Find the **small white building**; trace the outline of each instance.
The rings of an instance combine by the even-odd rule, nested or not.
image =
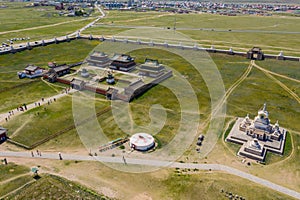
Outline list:
[[[155,146],[155,142],[154,137],[146,133],[137,133],[133,135],[132,135],[129,141],[130,147],[136,150],[142,151],[146,151],[151,149]]]

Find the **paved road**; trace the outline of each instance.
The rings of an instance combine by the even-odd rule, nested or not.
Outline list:
[[[274,190],[298,199],[300,199],[300,193],[269,181],[255,176],[239,170],[231,167],[219,164],[205,164],[185,163],[173,162],[157,160],[150,160],[130,158],[126,158],[126,163],[128,164],[143,165],[161,167],[177,168],[196,169],[203,170],[222,171],[246,179]],[[98,161],[110,163],[119,163],[121,164],[125,162],[122,157],[91,156],[87,156],[71,154],[62,154],[63,159],[66,160],[91,161]],[[32,158],[31,152],[12,152],[6,151],[4,152],[0,152],[0,157],[17,157]],[[33,157],[39,159],[59,159],[58,152],[57,154],[53,153],[43,153],[41,157]]]
[[[106,15],[102,10],[98,4],[96,3],[95,2],[95,6],[97,10],[102,14],[96,19],[82,28],[68,35],[70,37],[75,36],[88,28],[92,26],[96,23],[101,19],[105,17]]]

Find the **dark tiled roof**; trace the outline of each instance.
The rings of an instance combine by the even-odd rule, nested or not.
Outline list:
[[[135,60],[129,55],[123,54],[122,54],[116,54],[110,59],[114,61],[125,62],[131,62]]]
[[[76,79],[72,79],[71,84],[78,85],[79,85],[86,83],[82,80]]]
[[[63,66],[61,66],[53,68],[54,71],[57,72],[63,71],[69,69],[69,66],[65,65]]]
[[[29,65],[24,69],[28,71],[32,71],[32,72],[37,70],[38,68],[39,70],[39,67],[32,65]]]

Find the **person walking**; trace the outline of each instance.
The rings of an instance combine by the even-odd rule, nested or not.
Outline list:
[[[62,160],[62,156],[60,151],[58,154],[60,160]]]

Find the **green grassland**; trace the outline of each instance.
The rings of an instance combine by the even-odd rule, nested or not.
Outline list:
[[[102,187],[107,187],[111,189],[121,195],[120,199],[133,199],[138,196],[141,200],[150,197],[153,199],[229,199],[225,195],[230,192],[235,195],[241,196],[247,199],[293,199],[288,196],[286,196],[239,177],[218,172],[214,172],[182,169],[163,169],[155,172],[139,174],[141,173],[127,173],[114,170],[98,162],[85,162],[75,163],[73,162],[69,165],[60,168],[60,172],[68,175],[75,172],[69,172],[72,168],[79,172],[83,169],[89,168],[93,173],[86,175],[78,173],[76,177],[84,183],[91,185],[94,189],[98,189]]]
[[[8,165],[5,165],[1,164],[0,167],[0,180],[1,182],[11,178],[15,176],[16,176],[27,173],[31,170],[28,167],[20,165],[15,165],[17,164],[11,163],[9,161]]]
[[[30,170],[28,166],[22,165],[18,165],[10,161],[7,165],[0,164],[0,198],[3,199],[83,199],[110,199],[102,195],[99,194],[94,191],[79,184],[65,179],[61,177],[49,174],[41,174],[34,179],[32,175],[29,174]]]
[[[46,137],[59,131],[73,124],[74,124],[72,117],[72,106],[70,97],[64,97],[49,105],[38,107],[29,111],[25,113],[21,116],[18,116],[13,120],[7,123],[7,127],[9,128],[12,139],[23,144],[30,146],[36,142],[41,140]],[[20,127],[23,129],[16,132],[16,131]],[[64,123],[57,123],[61,121]],[[52,123],[46,123],[50,121]],[[32,120],[27,121],[31,118]]]
[[[293,92],[299,96],[300,96],[300,84],[295,83],[295,81],[288,80],[284,78],[279,78],[281,77],[277,78],[278,80],[289,88],[290,88],[292,92]]]
[[[158,18],[150,18],[143,17],[139,18],[134,16],[141,13],[131,12],[109,11],[107,18],[104,19],[103,22],[111,22],[113,18],[114,24],[127,25],[128,20],[130,20],[130,25],[144,25],[160,27],[174,27],[175,15],[176,17],[176,28],[213,28],[217,29],[252,30],[263,30],[286,31],[288,30],[293,31],[299,31],[299,27],[295,26],[299,19],[297,18],[290,18],[274,16],[266,17],[245,15],[241,16],[226,16],[206,14],[166,14],[157,12],[152,14],[155,16],[161,14]],[[147,14],[145,12],[145,17]]]
[[[36,7],[23,7],[28,3],[9,3],[7,2],[3,4],[9,7],[1,9],[0,16],[1,20],[0,25],[0,32],[27,28],[45,25],[74,20],[73,18],[61,16],[58,15],[58,11],[55,10],[54,6]],[[79,19],[81,18],[74,18]]]
[[[253,183],[246,181],[236,177],[220,173],[212,173],[188,174],[194,172],[188,170],[184,170],[184,173],[180,172],[174,173],[169,176],[168,179],[163,181],[167,188],[167,191],[164,197],[166,198],[170,196],[173,199],[199,199],[197,198],[206,199],[228,199],[229,194],[228,194],[226,198],[226,192],[231,193],[235,196],[236,195],[241,196],[247,199],[284,199],[289,197],[282,195],[278,193],[274,193],[269,190],[267,191],[262,187]],[[255,191],[253,193],[248,191]]]
[[[35,41],[44,39],[48,39],[56,37],[64,36],[68,34],[70,34],[81,28],[92,21],[92,19],[86,19],[82,21],[76,21],[51,27],[46,27],[40,28],[33,30],[26,30],[18,32],[15,32],[3,34],[0,35],[0,41],[4,42],[8,39],[15,38],[24,38],[30,37],[30,40],[20,41],[15,41],[19,43],[24,43],[30,41]]]
[[[38,101],[43,97],[53,96],[54,95],[58,92],[54,90],[48,86],[48,85],[41,81],[37,81],[39,82],[34,82],[27,85],[23,85],[19,87],[15,88],[9,88],[6,90],[1,92],[1,97],[3,94],[3,98],[1,98],[0,103],[1,101],[0,107],[0,111],[2,112],[11,110],[15,109],[19,106],[24,104],[34,103],[32,102]]]
[[[280,125],[288,129],[300,131],[299,123],[297,123],[300,116],[300,107],[298,102],[292,98],[289,94],[273,81],[267,77],[264,73],[255,68],[253,68],[250,74],[232,94],[228,99],[227,108],[227,115],[238,116],[245,116],[248,112],[252,119],[257,113],[257,111],[266,101],[270,115],[271,122],[276,122],[274,121],[279,120]]]
[[[65,132],[65,133],[58,136],[49,141],[42,144],[38,147],[41,151],[50,151],[66,150],[73,151],[86,150],[81,141],[76,129],[72,129],[72,130]]]
[[[28,185],[23,189],[16,192],[8,196],[7,199],[13,198],[14,199],[84,199],[99,199],[103,200],[110,199],[102,195],[100,195],[93,191],[76,183],[54,175],[43,174],[40,179]]]
[[[299,81],[300,77],[300,73],[298,73],[299,68],[300,64],[298,62],[288,61],[267,60],[266,60],[264,61],[256,61],[257,64],[262,67],[273,72],[290,77],[291,78],[298,79]]]
[[[300,78],[300,73],[294,73],[298,71],[299,71],[299,63],[295,62],[287,61],[277,61],[277,62],[274,60],[267,60],[263,62],[257,62],[257,64],[264,68],[280,75],[282,75],[295,79],[299,80]],[[290,80],[286,78],[281,77],[274,75],[273,74],[274,77],[284,84],[289,88],[295,93],[299,96],[300,96],[300,86],[299,82],[295,82],[294,80]]]
[[[131,29],[125,28],[108,27],[104,27],[98,26],[99,27],[94,27],[87,29],[82,32],[84,34],[90,34],[99,36],[103,35],[104,36],[111,36],[116,35],[121,32],[126,31]]]
[[[138,12],[116,11],[112,11],[112,10],[107,12],[108,17],[100,21],[102,22],[114,24],[118,24],[122,22],[123,21],[130,22],[140,20],[145,20],[154,17],[156,18],[158,14],[162,14],[164,15],[167,13],[160,13],[152,11],[153,12]]]
[[[25,176],[20,177],[12,180],[3,184],[0,185],[0,196],[2,196],[23,186],[29,182],[33,180],[33,177],[29,175],[25,175]]]
[[[87,167],[86,163],[93,172],[85,177],[80,177],[84,175],[79,172],[76,176],[85,183],[87,180],[91,180],[86,186],[97,189],[104,186],[122,193],[123,198],[132,198],[140,194],[147,194],[153,198],[164,199],[196,199],[200,197],[203,199],[228,199],[229,194],[241,196],[247,199],[292,199],[292,198],[271,190],[266,190],[263,187],[238,177],[220,173],[199,172],[198,170],[165,170],[144,174],[142,180],[139,174],[117,172],[97,162],[82,163],[80,162],[76,164],[72,163],[66,164],[60,169],[67,174],[71,173],[71,169],[81,170]],[[40,178],[26,185],[23,189],[15,191],[3,199],[82,199],[109,199],[108,197],[99,194],[93,190],[74,182],[58,176],[49,174],[41,174]],[[17,178],[10,182],[1,185],[1,195],[6,194],[34,179],[30,175]],[[115,181],[112,182],[112,174]],[[132,181],[128,185],[128,180]],[[98,182],[94,186],[95,181]]]
[[[30,146],[60,131],[68,128],[74,124],[72,109],[72,101],[71,97],[64,97],[54,102],[49,105],[45,105],[31,110],[27,112],[22,115],[18,116],[13,120],[8,122],[7,126],[10,131],[10,134],[12,134],[11,139],[25,145]],[[96,107],[97,110],[102,108],[108,105],[105,103],[97,102]],[[20,131],[19,127],[23,127]]]
[[[109,11],[107,18],[100,21],[109,25],[118,25],[143,26],[167,28],[168,27],[173,28],[176,20],[176,28],[210,29],[208,30],[182,30],[178,29],[178,31],[190,37],[199,43],[206,47],[213,45],[218,48],[228,48],[232,47],[236,50],[246,51],[254,46],[259,46],[265,49],[266,53],[278,54],[282,50],[289,55],[295,55],[299,56],[299,44],[299,34],[289,34],[283,32],[299,32],[300,30],[295,24],[299,23],[299,18],[295,17],[269,16],[271,17],[253,16],[236,16],[236,17],[205,14],[174,15],[176,14],[167,15],[157,12],[155,17],[144,18],[139,16],[140,13],[132,12]],[[119,32],[125,31],[126,27],[122,28],[114,27],[109,28],[100,26],[87,29],[84,33],[90,33],[104,35],[110,35]],[[257,33],[247,32],[240,32],[228,31],[231,30],[237,30],[242,31],[246,30],[275,31],[284,31],[281,33],[265,33],[261,32]],[[133,19],[135,15],[139,15],[134,19]],[[222,32],[217,31],[219,28]]]
[[[231,46],[234,50],[241,51],[247,51],[254,46],[258,46],[262,48],[265,53],[275,54],[279,54],[280,51],[284,51],[286,55],[299,56],[299,50],[295,44],[299,44],[299,34],[281,34],[259,33],[254,34],[252,33],[246,33],[226,32],[204,31],[194,31],[180,31],[206,47],[213,45],[217,48],[222,48],[229,49]]]

